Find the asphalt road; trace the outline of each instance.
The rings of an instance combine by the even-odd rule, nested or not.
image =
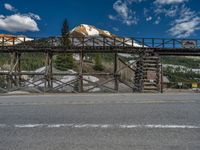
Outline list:
[[[120,94],[99,94],[87,95],[84,94],[80,95],[57,95],[5,96],[0,96],[0,150],[129,150],[200,150],[200,94],[194,94]]]

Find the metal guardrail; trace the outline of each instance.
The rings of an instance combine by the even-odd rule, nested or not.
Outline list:
[[[168,48],[175,49],[180,48],[185,49],[183,48],[189,49],[193,49],[200,48],[200,40],[196,39],[175,39],[155,38],[125,38],[113,37],[115,38],[107,37],[71,37],[67,39],[69,39],[70,47],[84,47],[88,46],[93,47],[110,47],[108,46],[117,47],[129,47],[158,48]],[[44,47],[48,48],[57,47],[63,46],[62,45],[63,38],[59,37],[51,37],[41,38],[35,37],[31,38],[21,37],[0,37],[0,48],[9,47]]]

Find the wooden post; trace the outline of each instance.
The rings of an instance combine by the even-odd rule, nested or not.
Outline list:
[[[15,53],[13,52],[9,55],[11,55],[11,60],[10,67],[10,71],[9,76],[10,74],[9,79],[9,88],[11,89],[13,86],[13,75],[14,67],[15,57]]]
[[[47,74],[48,88],[52,88],[53,87],[52,76],[52,54],[49,52],[47,52]]]
[[[49,52],[47,52],[46,55],[46,76],[47,84],[48,88],[52,88],[53,87],[52,76],[52,54]]]
[[[161,63],[161,93],[163,93],[163,67]]]
[[[84,90],[83,87],[83,52],[81,51],[80,55],[79,53],[80,57],[80,64],[79,77],[79,91],[81,94]]]
[[[161,73],[160,65],[161,67],[160,62],[160,58],[159,54],[156,53],[155,56],[157,57],[156,64],[156,69],[157,67],[156,74],[156,84],[157,90],[159,93],[161,88],[160,85],[160,80],[161,82],[160,73],[161,75],[160,71]]]
[[[50,78],[49,76],[50,82],[50,87],[53,88],[53,55],[54,54],[50,53],[50,59],[49,68],[50,66],[49,70],[50,68],[49,72]]]
[[[117,64],[118,60],[118,54],[117,53],[113,54],[115,55],[114,58],[114,73],[115,83],[114,87],[115,91],[117,91],[118,93],[119,87],[119,83],[117,70],[118,68],[118,62]]]
[[[46,52],[44,53],[45,57],[45,66],[44,79],[44,87],[43,91],[45,94],[46,91],[48,79],[47,74],[48,76],[48,53]]]
[[[18,86],[21,87],[21,53],[19,53],[17,54],[18,64],[18,68],[17,66],[18,74]]]
[[[14,52],[13,66],[14,76],[14,80],[17,86],[17,83],[18,85],[17,80],[18,66],[18,56],[17,52]]]

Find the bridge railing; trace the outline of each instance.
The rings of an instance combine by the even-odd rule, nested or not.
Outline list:
[[[110,37],[70,37],[68,41],[69,41],[71,47],[84,47],[88,46],[93,47],[105,47],[109,46],[116,47],[140,47],[159,48],[170,48],[174,49],[179,48],[200,48],[200,40],[196,39],[174,39],[154,38],[130,38]],[[12,46],[21,47],[50,47],[48,48],[56,47],[60,47],[65,39],[64,39],[60,37],[49,37],[43,38],[35,37],[31,38],[23,37],[17,37],[13,36],[11,37],[0,37],[0,46],[1,48],[8,47],[14,47]]]

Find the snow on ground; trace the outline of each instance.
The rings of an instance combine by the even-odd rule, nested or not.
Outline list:
[[[45,72],[46,68],[47,67],[42,67],[35,70],[36,73],[40,73]]]
[[[53,81],[53,86],[54,88],[58,86],[62,83],[69,83],[71,80],[72,82],[77,79],[77,76],[72,75],[77,73],[77,72],[71,69],[67,71],[64,73],[73,74],[71,75],[63,76],[60,78],[58,78],[56,79],[60,81],[54,82]],[[94,83],[99,81],[99,79],[97,77],[93,76],[83,76],[84,82],[84,89],[86,90],[91,88],[95,86],[91,85],[90,86],[90,82],[87,82],[89,81],[94,82]],[[32,78],[25,84],[29,86],[27,87],[34,87],[36,85],[41,88],[45,87],[44,79],[43,81],[42,79],[37,81],[37,79]],[[62,90],[71,91],[73,90],[73,87],[68,86],[64,86],[60,89]],[[42,67],[37,69],[36,68],[35,72],[40,73],[45,72],[46,68],[44,67]],[[96,92],[101,90],[99,88],[95,88],[90,91],[92,92]],[[75,83],[72,83],[72,86],[74,86]],[[84,80],[88,80],[88,81],[86,81]]]
[[[198,74],[200,74],[200,69],[192,69],[192,72],[194,72]]]
[[[131,54],[119,53],[118,54],[118,55],[126,58],[132,58],[133,56]]]
[[[178,65],[167,64],[163,64],[164,69],[165,68],[169,67],[173,69],[171,70],[175,71],[173,72],[177,71],[185,73],[186,72],[190,72],[191,71],[195,73],[200,74],[200,69],[190,68],[184,66]]]
[[[96,77],[92,76],[83,76],[83,79],[86,79],[84,80],[84,84],[89,84],[87,83],[89,82],[85,81],[86,80],[93,82],[98,82],[100,80]]]
[[[10,95],[15,94],[31,94],[29,92],[25,91],[10,91],[12,92],[8,92],[7,94],[12,94]]]
[[[80,58],[79,54],[74,54],[73,57],[77,62],[78,60],[79,62]]]
[[[67,75],[69,76],[63,76],[61,80],[59,81],[66,83],[70,81],[72,81],[76,79],[76,77],[75,76],[71,76]]]

